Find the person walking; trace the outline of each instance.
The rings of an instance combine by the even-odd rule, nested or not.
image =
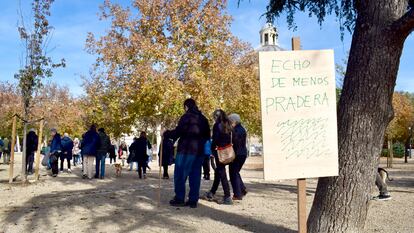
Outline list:
[[[2,137],[0,137],[0,160],[3,153],[4,147],[4,143],[2,139]]]
[[[163,135],[162,146],[162,161],[160,161],[161,159],[161,147],[160,145],[159,155],[158,153],[159,161],[159,165],[163,167],[163,179],[169,179],[168,168],[168,166],[172,165],[174,162],[174,142],[172,138],[171,137],[171,132],[167,130],[168,131],[165,131]]]
[[[204,153],[205,157],[203,163],[203,178],[206,180],[210,180],[210,159],[212,155],[211,146],[211,140],[207,140],[204,147]]]
[[[96,169],[95,178],[97,178],[104,179],[105,173],[105,164],[107,153],[111,144],[109,136],[106,134],[104,128],[100,128],[98,131],[100,142],[99,146],[97,150],[96,161]]]
[[[55,128],[52,128],[51,130],[52,142],[51,140],[50,151],[50,156],[49,161],[51,168],[53,177],[56,177],[59,171],[58,166],[58,161],[62,151],[61,137],[60,135]]]
[[[174,140],[178,140],[177,154],[175,160],[174,183],[175,194],[174,198],[170,201],[170,205],[175,206],[182,206],[186,205],[196,209],[199,198],[199,196],[201,177],[201,169],[204,158],[204,146],[206,141],[210,139],[210,131],[209,124],[207,119],[198,108],[195,101],[192,99],[186,99],[184,105],[185,113],[180,119],[176,128],[171,132],[171,136]],[[186,181],[188,177],[190,189],[188,196],[188,201],[185,203],[186,187]]]
[[[134,136],[133,141],[129,148],[129,154],[127,160],[127,162],[129,165],[130,166],[129,171],[132,171],[133,169],[133,165],[136,164],[136,170],[138,173],[138,160],[135,154],[135,148],[137,144],[137,137],[135,137]]]
[[[122,167],[126,166],[125,165],[125,160],[127,159],[128,149],[128,148],[125,142],[121,142],[121,143],[118,150],[119,159],[121,159],[122,163]]]
[[[92,124],[90,128],[83,136],[81,144],[81,152],[83,156],[83,178],[85,179],[87,178],[92,179],[93,165],[94,160],[97,154],[97,150],[100,145],[100,139],[99,135],[96,131],[96,125]]]
[[[73,147],[72,151],[73,157],[73,165],[75,166],[80,163],[81,152],[80,147],[80,142],[78,138],[75,138],[73,141],[74,146]]]
[[[4,145],[2,150],[3,154],[3,164],[9,164],[10,157],[11,145],[11,144],[7,137],[6,136],[3,140],[3,143]]]
[[[140,136],[131,147],[132,151],[134,151],[130,153],[134,153],[134,161],[138,162],[138,174],[140,179],[144,178],[145,180],[146,178],[146,172],[148,157],[147,153],[147,149],[151,149],[152,148],[150,143],[148,139],[147,140],[146,132],[142,131],[140,134]]]
[[[213,154],[215,159],[216,165],[215,174],[213,184],[209,192],[205,194],[207,200],[213,200],[216,192],[220,183],[222,184],[223,189],[224,193],[224,197],[222,203],[229,205],[233,204],[232,199],[230,195],[230,188],[227,177],[226,170],[226,165],[221,163],[218,157],[217,148],[221,147],[225,147],[231,144],[232,130],[230,121],[223,110],[219,109],[212,114],[215,120],[215,123],[213,129],[212,146],[211,146]]]
[[[38,137],[36,134],[34,129],[30,129],[29,132],[26,137],[26,173],[30,175],[33,174],[33,170],[34,156],[38,146]]]
[[[72,140],[69,136],[68,133],[64,133],[64,136],[61,141],[62,147],[62,153],[60,159],[61,163],[60,164],[60,171],[63,172],[64,162],[65,158],[67,161],[67,163],[68,173],[71,173],[71,164],[70,164],[72,157],[72,151],[74,147],[74,144]]]
[[[246,188],[242,179],[240,175],[240,171],[246,161],[248,152],[247,151],[246,142],[247,134],[245,128],[241,124],[241,120],[239,115],[234,113],[229,115],[229,119],[233,128],[232,133],[232,139],[233,147],[236,156],[234,161],[229,165],[229,171],[230,179],[233,191],[233,200],[242,200],[243,196],[247,194]]]
[[[109,148],[108,152],[109,154],[110,164],[112,164],[112,160],[115,164],[116,162],[116,148],[113,142],[112,142]]]

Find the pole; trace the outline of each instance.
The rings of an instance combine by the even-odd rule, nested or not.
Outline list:
[[[23,183],[27,182],[27,166],[26,162],[27,154],[27,145],[26,147],[27,141],[27,122],[24,122],[23,139],[23,143],[22,160],[22,168],[21,172],[22,180]]]
[[[301,233],[306,233],[307,231],[307,221],[306,200],[306,179],[302,178],[304,179],[297,179],[298,195],[297,193],[298,211],[298,232]],[[292,50],[301,50],[300,45],[300,38],[298,37],[293,37],[292,40]]]
[[[38,145],[36,155],[35,176],[35,180],[39,180],[39,175],[40,157],[40,153],[42,145],[42,138],[44,121],[43,118],[40,122],[39,130],[38,141]]]
[[[161,170],[162,166],[163,152],[163,141],[164,139],[162,135],[161,140],[160,148],[159,155],[160,153],[159,160],[159,181],[158,198],[158,207],[160,207],[161,203]]]
[[[12,129],[12,135],[11,148],[10,155],[9,172],[9,183],[11,183],[13,182],[13,178],[14,160],[14,151],[16,136],[16,122],[17,118],[16,114],[13,118]]]

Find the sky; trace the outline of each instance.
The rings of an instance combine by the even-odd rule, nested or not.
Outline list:
[[[50,80],[59,84],[68,86],[73,95],[78,96],[83,94],[81,75],[88,76],[90,67],[94,62],[96,57],[85,52],[85,42],[87,33],[91,32],[98,36],[104,35],[109,26],[109,21],[100,21],[98,17],[99,7],[104,0],[55,0],[51,10],[50,24],[54,27],[53,35],[49,47],[48,55],[57,62],[63,57],[66,61],[66,68],[59,68],[54,71],[54,75]],[[294,18],[297,25],[297,31],[288,30],[285,16],[275,21],[279,36],[278,41],[280,46],[286,49],[291,49],[291,40],[293,36],[300,37],[302,49],[308,50],[329,49],[334,49],[335,57],[335,63],[342,64],[348,53],[351,42],[351,34],[345,31],[345,40],[341,41],[338,21],[334,16],[328,16],[321,27],[317,22],[316,18],[309,18],[307,14],[299,13]],[[20,3],[26,19],[30,17],[30,0],[0,0],[0,81],[16,82],[14,75],[21,66],[22,49],[17,29],[19,18],[18,10]],[[243,0],[238,7],[237,0],[228,0],[228,12],[233,18],[231,32],[242,40],[250,43],[256,49],[260,44],[259,30],[263,27],[266,21],[262,15],[265,11],[268,0]],[[400,67],[397,80],[396,90],[414,92],[414,82],[410,79],[414,78],[414,70],[412,66],[414,59],[414,35],[410,35],[406,41],[400,63]],[[125,6],[129,5],[130,0],[111,0]]]

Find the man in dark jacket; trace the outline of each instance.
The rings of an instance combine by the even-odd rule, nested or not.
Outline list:
[[[159,157],[159,163],[163,168],[163,179],[169,179],[168,168],[172,163],[173,165],[174,157],[174,142],[171,138],[171,134],[168,130],[164,132],[162,142],[162,149],[160,144]],[[162,150],[162,160],[161,157],[161,148]]]
[[[3,140],[3,145],[4,143],[3,150],[3,164],[8,164],[10,159],[10,151],[11,147],[10,143],[11,144],[7,137],[6,136]]]
[[[175,206],[179,206],[188,205],[192,208],[196,208],[198,203],[201,178],[201,168],[204,158],[204,145],[210,138],[210,130],[208,120],[199,110],[194,100],[192,99],[187,99],[184,103],[185,114],[181,117],[177,126],[171,133],[173,139],[178,139],[177,156],[176,154],[174,177],[175,195],[174,199],[170,201],[170,205]],[[184,202],[185,198],[185,188],[187,177],[189,178],[189,183],[190,189],[187,203]]]
[[[108,135],[105,132],[104,128],[100,128],[98,131],[99,136],[100,140],[100,145],[97,150],[96,163],[96,168],[95,166],[96,171],[95,178],[97,178],[104,179],[105,173],[105,162],[107,154],[107,153],[111,145],[110,139]]]
[[[151,145],[146,136],[146,132],[141,131],[139,138],[134,141],[130,148],[130,153],[134,155],[131,161],[132,162],[137,162],[138,164],[138,173],[140,180],[142,177],[142,173],[144,177],[145,180],[146,176],[147,160],[148,160],[147,149],[152,149]]]
[[[34,155],[37,149],[38,145],[38,137],[36,134],[34,129],[30,129],[29,132],[26,137],[26,171],[29,175],[32,174],[33,174],[33,167],[34,159]]]
[[[60,156],[62,151],[61,138],[60,134],[59,134],[55,128],[52,128],[51,131],[52,140],[50,148],[50,153],[51,155],[49,159],[52,171],[52,176],[55,177],[57,176],[59,170],[58,167],[58,160]]]
[[[68,173],[72,173],[71,172],[70,160],[72,159],[72,150],[74,146],[74,144],[72,140],[69,136],[68,133],[65,133],[64,136],[61,141],[62,147],[62,153],[60,158],[61,162],[60,171],[63,171],[64,162],[65,158],[67,160],[68,172]]]
[[[100,138],[97,132],[96,131],[96,127],[93,123],[90,128],[83,136],[83,137],[81,145],[81,152],[84,157],[83,162],[84,163],[83,176],[84,180],[86,178],[92,179],[93,165],[94,160],[97,154],[98,147],[100,146]]]

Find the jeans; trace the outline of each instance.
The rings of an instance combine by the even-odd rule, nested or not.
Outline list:
[[[188,197],[188,201],[191,203],[197,203],[199,198],[200,185],[201,179],[201,169],[204,158],[203,156],[187,155],[181,154],[177,154],[175,162],[174,180],[175,196],[176,201],[184,201],[185,199],[186,189],[185,191],[187,176],[189,179],[189,183],[190,189]]]
[[[98,152],[98,155],[96,157],[96,163],[95,167],[96,171],[95,177],[97,178],[102,177],[102,179],[105,175],[105,165],[106,153],[104,152]]]
[[[204,157],[203,166],[203,172],[204,178],[208,178],[209,180],[210,176],[210,156],[208,155],[206,155],[205,159]]]
[[[138,162],[132,162],[131,160],[130,165],[130,169],[128,170],[133,170],[133,165],[136,164],[137,170],[138,172]]]
[[[230,197],[230,188],[227,177],[226,169],[224,164],[220,163],[217,156],[215,156],[215,158],[216,166],[214,179],[212,187],[210,191],[211,193],[215,194],[217,190],[220,183],[221,181],[223,189],[224,193],[224,198],[226,198]]]
[[[61,158],[61,163],[60,170],[63,171],[64,163],[64,158]],[[70,161],[70,160],[66,158],[67,160],[67,164],[69,170],[71,168]]]
[[[33,171],[34,156],[34,152],[32,152],[26,156],[26,172],[28,172],[32,173]]]
[[[146,175],[146,171],[147,165],[146,161],[140,161],[138,162],[138,166],[137,170],[139,175],[139,178],[142,178],[142,172],[145,176]]]
[[[236,156],[235,160],[231,163],[230,162],[229,169],[230,179],[234,195],[234,196],[238,197],[242,197],[242,190],[246,190],[246,188],[242,179],[240,175],[240,171],[246,160],[247,156],[248,155],[236,155]]]

